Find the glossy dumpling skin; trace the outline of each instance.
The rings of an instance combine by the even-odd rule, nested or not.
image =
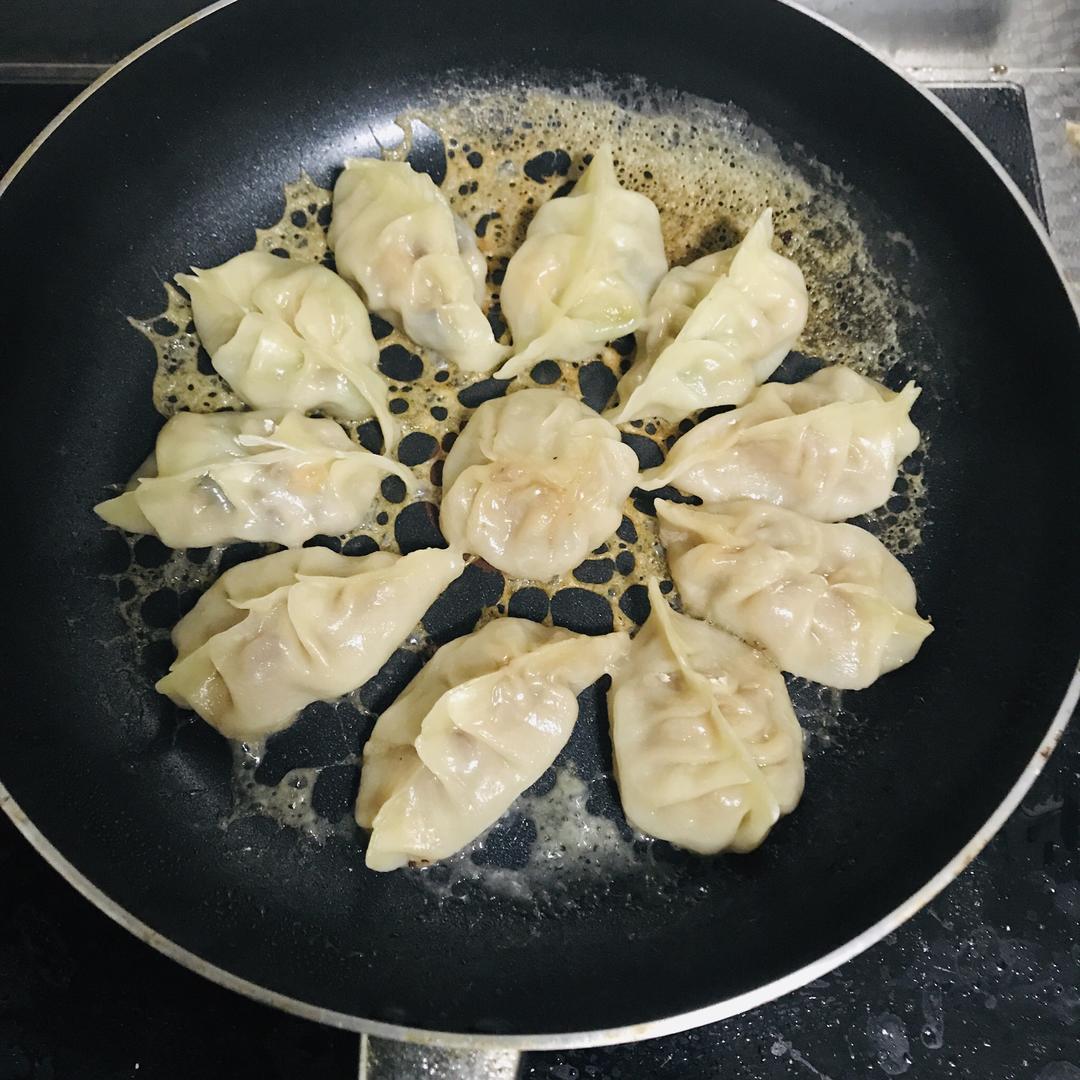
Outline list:
[[[202,414],[182,412],[168,420],[158,435],[155,450],[124,493],[95,506],[95,512],[107,522],[130,532],[156,535],[168,546],[176,548],[205,547],[236,540],[277,543],[295,548],[317,534],[338,535],[361,525],[371,508],[383,476],[393,474],[413,485],[412,473],[397,462],[357,447],[334,420],[309,418],[298,412],[257,411]]]
[[[616,387],[618,404],[605,414],[617,424],[652,416],[676,422],[706,407],[741,404],[774,371],[793,346],[808,317],[808,297],[800,267],[772,249],[773,229],[770,210],[765,211],[737,247],[703,257],[688,266],[673,268],[660,283],[650,301],[646,329],[638,335],[638,358]]]
[[[618,430],[581,402],[554,390],[528,389],[486,402],[476,410],[445,460],[440,525],[451,544],[481,556],[493,566],[516,577],[546,580],[572,569],[620,525],[623,504],[637,479],[637,458],[633,451],[622,443]]]
[[[497,343],[480,305],[484,297],[487,266],[470,230],[453,214],[446,199],[428,175],[414,171],[409,164],[372,158],[348,159],[334,187],[333,212],[328,237],[339,273],[359,286],[370,308],[402,328],[416,343],[435,350],[464,371],[490,372],[510,351]]]
[[[175,628],[172,636],[179,655],[156,689],[184,708],[192,709],[224,735],[232,739],[259,740],[289,726],[302,708],[314,701],[333,699],[358,687],[375,675],[443,590],[464,568],[459,553],[429,548],[402,557],[385,551],[352,558],[319,548],[282,551],[236,567],[224,573]]]
[[[761,654],[733,636],[706,623],[672,611],[654,579],[649,584],[651,614],[633,642],[625,664],[615,672],[608,696],[616,778],[626,819],[638,830],[702,854],[749,851],[759,846],[776,821],[795,807],[803,790],[803,737],[780,672]]]
[[[497,373],[502,379],[519,374],[546,357],[576,362],[594,356],[605,343],[636,330],[644,321],[649,297],[668,267],[657,208],[646,196],[623,189],[617,179],[610,146],[600,148],[569,196],[549,200],[539,209],[528,228],[526,240],[509,261],[500,295],[502,310],[512,331],[515,353]]]
[[[838,689],[862,689],[883,674],[911,661],[933,627],[916,613],[916,590],[910,574],[871,533],[852,525],[823,523],[766,503],[748,500],[695,507],[660,500],[655,505],[671,572],[688,614],[707,619],[764,648],[784,670]]]
[[[372,870],[387,871],[412,863],[427,863],[448,857],[484,831],[550,766],[568,739],[578,715],[577,695],[618,664],[630,641],[624,632],[590,638],[519,619],[501,618],[443,647],[378,721],[365,748],[356,816],[359,824],[372,830],[365,861]]]
[[[387,408],[388,386],[375,369],[378,353],[366,307],[352,289],[334,273],[321,265],[285,259],[260,251],[248,251],[215,268],[177,275],[176,280],[189,294],[197,333],[216,369],[243,400],[256,409],[294,408],[303,411],[319,410],[340,419],[377,418],[388,448],[396,442],[396,427]]]
[[[919,432],[908,416],[920,390],[910,382],[898,394],[842,365],[824,368],[798,384],[765,383],[744,406],[701,422],[678,440],[664,464],[644,472],[638,485],[647,491],[670,485],[712,503],[747,497],[772,502],[822,521],[840,521],[868,512],[889,500],[900,464],[919,444]]]

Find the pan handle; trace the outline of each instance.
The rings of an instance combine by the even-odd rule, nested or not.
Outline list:
[[[416,1080],[423,1077],[431,1077],[440,1080],[517,1080],[521,1055],[515,1050],[461,1048],[395,1041],[363,1034],[361,1038],[359,1080]]]

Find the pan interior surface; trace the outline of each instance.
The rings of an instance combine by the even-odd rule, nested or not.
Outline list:
[[[546,7],[364,9],[329,3],[233,4],[163,42],[85,101],[37,151],[0,200],[0,228],[13,252],[3,269],[11,414],[3,435],[15,528],[5,721],[0,727],[0,780],[48,841],[116,903],[171,941],[224,971],[308,1005],[356,1018],[431,1030],[523,1035],[621,1028],[712,1006],[781,978],[853,940],[912,896],[966,845],[1021,775],[1063,697],[1076,657],[1077,577],[1067,571],[1078,510],[1068,466],[1074,459],[1077,322],[1050,259],[1012,196],[965,138],[918,93],[852,44],[791,8],[743,0],[717,11],[691,2],[668,24],[643,4]],[[915,372],[928,389],[918,418],[930,448],[921,542],[906,560],[936,631],[914,663],[845,701],[830,732],[837,745],[811,757],[805,799],[755,854],[703,860],[654,844],[647,859],[567,878],[522,900],[511,869],[480,881],[366,872],[357,838],[338,828],[315,841],[265,815],[235,816],[233,752],[206,725],[182,722],[152,691],[153,675],[168,658],[156,640],[137,640],[121,617],[116,544],[88,507],[143,457],[160,422],[150,405],[153,362],[125,316],[160,310],[162,280],[191,265],[211,265],[251,246],[251,231],[280,217],[282,188],[302,171],[327,187],[344,157],[365,151],[398,115],[429,105],[452,83],[481,91],[604,84],[625,109],[650,109],[649,86],[734,104],[768,133],[793,170],[815,167],[861,227],[871,260],[903,309],[896,357],[879,372],[894,381]],[[564,795],[619,832],[600,689],[588,690],[566,763],[581,781]],[[346,805],[355,770],[335,764],[361,737],[332,710],[307,718],[291,737],[295,760],[324,766],[326,806]],[[442,610],[436,636],[460,634],[491,586],[475,574],[470,594]],[[857,320],[867,297],[844,292],[856,268],[833,277],[838,312]],[[140,596],[140,613],[151,625],[183,600]],[[374,710],[414,660],[367,691]],[[512,865],[519,840],[509,828],[504,856]]]

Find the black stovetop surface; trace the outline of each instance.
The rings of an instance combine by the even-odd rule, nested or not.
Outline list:
[[[622,1047],[526,1055],[519,1076],[555,1080],[633,1080],[804,1077],[809,1080],[894,1076],[996,1080],[1080,1080],[1080,727],[1074,724],[1025,801],[995,840],[944,894],[886,940],[822,980],[743,1016],[685,1034]],[[344,1080],[357,1076],[358,1037],[300,1020],[244,999],[187,971],[124,932],[62,881],[0,814],[0,1080],[231,1078]],[[1001,84],[984,88],[950,88],[939,91],[1005,164],[1037,211],[1043,207],[1022,90]],[[69,85],[0,85],[0,172],[78,88]]]

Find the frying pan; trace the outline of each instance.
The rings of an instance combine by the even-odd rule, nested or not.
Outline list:
[[[1041,228],[1001,170],[943,108],[836,29],[783,2],[690,0],[668,10],[646,2],[447,4],[265,0],[214,7],[180,24],[115,68],[44,134],[4,180],[0,214],[8,413],[1,433],[8,515],[5,706],[0,735],[3,806],[48,860],[107,913],[169,955],[228,986],[322,1022],[388,1036],[559,1047],[650,1037],[721,1018],[795,988],[868,946],[923,905],[973,858],[1027,789],[1060,734],[1077,695],[1076,455],[1079,331],[1072,302]],[[450,70],[469,81],[538,80],[570,88],[596,73],[613,80],[629,75],[743,108],[785,148],[807,147],[849,185],[850,203],[872,240],[902,230],[918,258],[893,270],[918,307],[902,349],[939,358],[933,406],[918,418],[933,446],[924,542],[908,561],[937,629],[914,663],[846,702],[865,721],[845,751],[813,760],[804,801],[760,851],[740,858],[689,859],[670,849],[658,862],[661,888],[569,883],[559,902],[531,908],[499,894],[435,900],[408,875],[364,871],[359,838],[314,844],[257,816],[220,827],[230,808],[229,748],[203,724],[181,724],[150,688],[160,656],[143,656],[119,619],[110,563],[115,553],[89,505],[144,456],[159,423],[148,402],[152,365],[124,316],[160,309],[160,281],[190,264],[209,265],[249,246],[251,227],[280,213],[280,188],[303,168],[325,185],[365,129],[424,99]],[[600,691],[586,692],[571,755],[591,776],[610,771]],[[467,629],[483,585],[445,614],[444,636]],[[609,786],[596,782],[600,813],[619,814]],[[329,735],[308,724],[312,757]]]

